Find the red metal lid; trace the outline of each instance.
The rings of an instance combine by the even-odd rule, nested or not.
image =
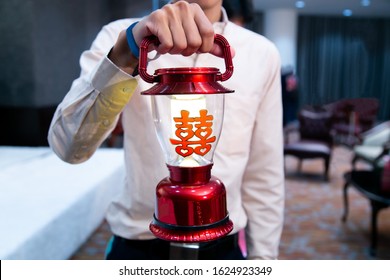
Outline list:
[[[216,81],[220,79],[221,73],[217,68],[209,67],[184,67],[180,68],[165,68],[156,70],[154,74],[155,79],[158,83],[151,88],[142,92],[141,95],[166,95],[189,94],[210,94],[231,93],[235,91],[226,88]]]

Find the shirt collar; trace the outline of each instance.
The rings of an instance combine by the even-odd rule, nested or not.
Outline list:
[[[221,21],[216,22],[213,24],[214,30],[216,33],[223,34],[224,29],[226,26],[228,22],[228,19],[226,11],[223,7],[221,7],[222,17],[221,16]]]

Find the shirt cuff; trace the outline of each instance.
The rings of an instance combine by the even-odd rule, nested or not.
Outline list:
[[[120,83],[125,85],[124,81],[129,81],[130,88],[133,88],[136,81],[134,77],[126,73],[119,68],[111,61],[106,57],[104,57],[97,66],[91,73],[91,83],[93,87],[100,92],[104,92],[108,88]],[[131,90],[124,88],[123,91],[133,93],[133,90]]]

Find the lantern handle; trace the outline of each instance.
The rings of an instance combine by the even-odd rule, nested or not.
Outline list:
[[[156,36],[152,35],[146,37],[142,40],[140,48],[139,65],[138,70],[140,75],[143,80],[149,83],[153,83],[157,81],[158,76],[155,75],[153,76],[147,73],[147,60],[148,48],[151,43],[156,45],[161,44],[159,40]],[[219,34],[215,34],[214,42],[220,46],[222,50],[226,69],[224,73],[217,75],[217,80],[222,81],[226,81],[232,76],[233,72],[233,66],[231,53],[229,44],[225,37]]]

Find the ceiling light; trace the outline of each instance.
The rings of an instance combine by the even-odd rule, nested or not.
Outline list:
[[[347,17],[353,16],[351,15],[353,14],[352,10],[348,9],[346,9],[343,11],[343,15]]]
[[[305,7],[305,2],[303,1],[296,1],[295,6],[300,9]]]
[[[370,6],[371,2],[370,0],[361,0],[361,6],[368,7],[366,6]]]

